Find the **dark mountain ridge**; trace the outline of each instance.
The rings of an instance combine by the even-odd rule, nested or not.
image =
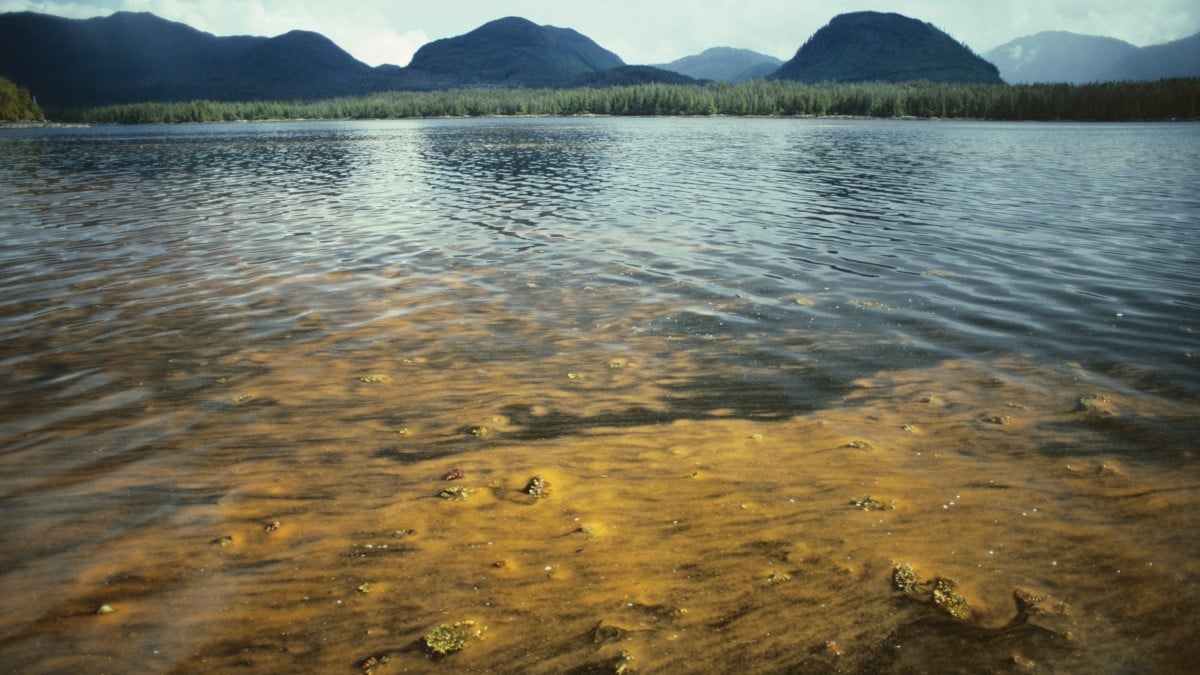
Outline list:
[[[365,92],[378,82],[381,75],[317,33],[295,31],[273,38],[239,36],[219,37],[146,13],[119,12],[108,17],[78,20],[26,12],[0,15],[0,74],[30,89],[44,106],[92,105],[151,100],[266,98],[293,98],[314,90],[333,95]]]
[[[317,32],[293,31],[275,37],[217,36],[146,13],[119,12],[107,17],[79,20],[29,12],[0,14],[0,74],[31,92],[43,107],[56,108],[145,101],[214,100],[307,100],[394,90],[415,90],[460,87],[535,87],[608,86],[654,82],[691,82],[673,73],[705,79],[734,81],[764,76],[777,59],[746,50],[715,48],[661,67],[626,66],[619,57],[573,29],[542,26],[516,16],[497,19],[461,36],[434,41],[421,48],[406,69],[389,64],[372,69]],[[791,59],[769,75],[774,78],[814,82],[906,81],[923,79],[938,82],[1000,82],[996,68],[930,24],[892,13],[857,12],[838,16],[809,38]],[[1092,38],[1090,52],[1080,58],[1042,46],[1040,52],[1061,65],[1084,62],[1105,68],[1102,75],[1049,78],[1056,81],[1092,81],[1200,76],[1200,34],[1180,41],[1140,49],[1108,38]],[[1050,34],[1050,42],[1066,43],[1068,34]],[[1017,56],[1032,52],[1015,41]],[[737,74],[737,69],[753,61],[750,69]],[[1101,53],[1101,43],[1115,49]]]
[[[838,15],[806,41],[792,59],[782,65],[771,77],[813,83],[829,81],[846,82],[900,82],[922,80],[936,82],[1001,83],[997,68],[931,24],[897,14],[866,11]]]
[[[407,70],[424,73],[443,80],[450,86],[485,84],[495,86],[550,86],[587,74],[625,66],[620,58],[574,30],[540,25],[519,17],[506,17],[488,23],[464,35],[433,41],[421,47],[412,58]]]
[[[241,36],[220,37],[146,13],[119,12],[107,17],[78,20],[28,12],[0,14],[0,74],[32,91],[48,107],[90,106],[141,101],[314,99],[391,90],[421,90],[475,86],[562,87],[606,71],[614,71],[594,80],[594,87],[650,81],[676,81],[676,75],[661,70],[627,69],[620,58],[572,29],[538,25],[516,16],[494,20],[464,35],[430,42],[417,51],[408,68],[386,65],[374,69],[360,62],[321,34],[296,30],[273,38]]]

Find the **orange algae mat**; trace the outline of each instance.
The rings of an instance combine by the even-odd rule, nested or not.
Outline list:
[[[1128,395],[1082,369],[1053,372],[1024,361],[954,361],[857,380],[845,395],[810,412],[778,417],[716,407],[684,415],[669,407],[676,383],[733,375],[707,371],[695,349],[671,350],[668,337],[636,334],[637,315],[584,334],[549,332],[495,307],[486,322],[455,324],[460,307],[415,304],[362,310],[382,318],[331,331],[316,314],[297,319],[297,335],[232,353],[205,350],[212,337],[137,374],[144,386],[183,392],[173,397],[112,393],[84,415],[70,408],[5,421],[17,431],[1,461],[11,524],[2,535],[0,660],[24,672],[646,672],[1040,672],[1175,671],[1200,658],[1196,629],[1200,487],[1189,442],[1167,431],[1193,415],[1166,396]],[[423,639],[438,627],[473,622],[460,651],[436,655]],[[497,343],[491,330],[500,324],[523,339]],[[141,349],[166,354],[170,337]],[[535,476],[546,485],[539,497],[526,490]]]
[[[4,576],[4,660],[39,671],[99,670],[202,671],[308,669],[330,673],[360,667],[415,673],[437,666],[476,672],[612,672],[705,672],[720,663],[758,672],[999,669],[1104,670],[1114,661],[1170,668],[1196,655],[1193,633],[1197,483],[1164,461],[1138,463],[1104,448],[1115,427],[1172,410],[1125,410],[1120,400],[1081,387],[1025,380],[1019,363],[987,371],[967,362],[861,381],[842,406],[780,421],[711,417],[654,425],[591,427],[547,439],[511,440],[524,428],[505,415],[473,410],[465,428],[389,427],[369,413],[376,405],[426,395],[420,363],[408,363],[370,381],[314,372],[348,392],[263,375],[250,399],[225,404],[226,422],[187,438],[193,451],[170,462],[131,463],[99,478],[62,477],[56,488],[65,502],[94,502],[95,510],[47,522],[26,545],[37,554]],[[313,396],[336,397],[368,418],[352,429],[271,421],[270,407]],[[903,593],[893,581],[895,566],[907,564],[924,580],[953,578],[969,610],[957,619],[928,598]],[[435,657],[421,640],[435,626],[465,620],[487,629],[457,653]],[[176,495],[154,518],[131,524],[111,493],[130,495],[157,485]],[[561,374],[567,384],[636,376],[640,366],[632,362]],[[524,491],[533,475],[549,484],[541,499]],[[235,458],[222,429],[246,440]],[[449,441],[464,451],[442,456],[431,448]],[[467,487],[465,499],[438,496],[447,487]],[[531,426],[552,411],[534,409],[523,420]],[[454,468],[463,479],[442,480]]]

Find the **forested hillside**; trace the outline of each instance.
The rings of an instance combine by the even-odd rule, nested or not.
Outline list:
[[[1001,83],[996,67],[930,24],[893,13],[857,12],[837,16],[812,36],[792,58],[770,77],[811,83],[824,82],[901,82],[918,81],[974,83]]]
[[[417,51],[407,69],[443,81],[446,86],[481,85],[526,86],[545,86],[562,85],[573,78],[625,65],[620,58],[574,30],[549,26],[540,26],[523,18],[508,17],[490,22],[464,35],[434,41],[423,46]]]
[[[143,101],[173,101],[200,98],[223,100],[313,98],[366,93],[387,88],[381,81],[386,74],[358,61],[319,33],[295,31],[276,37],[218,37],[150,14],[121,12],[108,17],[80,20],[25,12],[0,15],[0,75],[31,89],[45,106],[51,107]]]
[[[29,91],[0,76],[0,121],[42,121],[43,113],[31,95]]]

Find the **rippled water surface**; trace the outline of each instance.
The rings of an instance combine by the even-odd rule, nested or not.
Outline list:
[[[430,672],[898,672],[1185,672],[1198,658],[1200,483],[1196,445],[1200,419],[1200,126],[691,119],[526,119],[184,126],[5,131],[0,136],[0,662],[22,672]],[[455,654],[434,656],[422,638],[437,626],[464,621],[488,629]],[[526,490],[535,475],[550,485],[540,498]],[[446,487],[467,488],[464,500],[439,496]]]

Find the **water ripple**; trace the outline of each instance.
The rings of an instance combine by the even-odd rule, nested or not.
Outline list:
[[[5,162],[0,334],[13,355],[216,328],[247,343],[287,334],[297,315],[342,313],[382,273],[430,282],[470,261],[472,284],[491,287],[494,300],[565,325],[574,321],[526,294],[529,285],[627,288],[604,314],[618,316],[646,301],[720,304],[732,298],[752,298],[753,308],[707,328],[752,341],[779,341],[787,328],[819,315],[830,331],[886,335],[901,324],[926,347],[923,358],[1030,350],[1051,359],[1111,362],[1128,353],[1142,354],[1141,365],[1195,392],[1194,312],[1200,292],[1195,260],[1199,259],[1196,125],[1025,125],[757,120],[536,120],[108,128],[12,134],[0,145]],[[338,284],[313,283],[296,295],[295,279],[351,274]],[[787,317],[780,323],[740,320],[768,314]],[[788,306],[795,296],[814,296],[820,303]]]

